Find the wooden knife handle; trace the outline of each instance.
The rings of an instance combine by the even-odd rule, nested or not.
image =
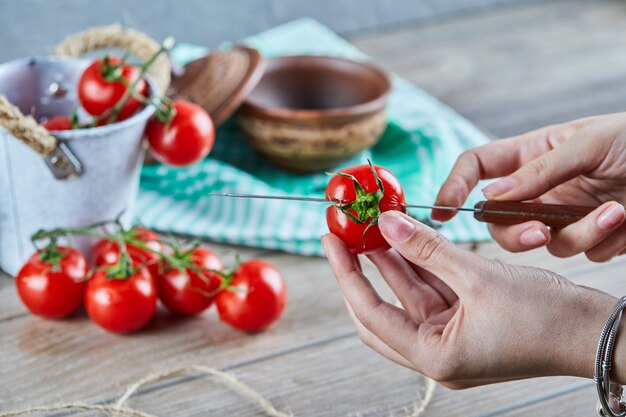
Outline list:
[[[510,225],[517,224],[533,220],[539,221],[550,227],[559,228],[563,228],[581,219],[595,209],[595,207],[533,203],[497,201],[481,201],[474,206],[476,210],[474,214],[475,219],[482,222],[504,225]]]

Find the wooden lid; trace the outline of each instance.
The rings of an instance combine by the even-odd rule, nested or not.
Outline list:
[[[222,123],[238,109],[261,78],[264,70],[264,62],[258,51],[252,48],[244,46],[236,46],[231,49],[217,51],[191,62],[185,66],[183,74],[174,77],[168,91],[170,97],[174,99],[183,99],[196,103],[208,111],[216,127]]]

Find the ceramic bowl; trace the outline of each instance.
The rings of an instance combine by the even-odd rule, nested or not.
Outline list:
[[[391,86],[387,73],[370,63],[325,56],[286,56],[267,60],[262,78],[237,113],[236,119],[250,146],[280,167],[299,172],[317,172],[330,169],[360,152],[376,144],[386,127],[385,107]]]

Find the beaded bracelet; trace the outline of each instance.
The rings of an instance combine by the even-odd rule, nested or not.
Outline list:
[[[607,417],[626,417],[626,404],[622,401],[622,386],[616,383],[610,381],[610,373],[614,346],[617,333],[621,323],[623,310],[626,308],[626,295],[620,299],[618,303],[607,320],[601,334],[598,346],[595,363],[594,378],[599,397],[599,403],[598,411],[599,415]]]

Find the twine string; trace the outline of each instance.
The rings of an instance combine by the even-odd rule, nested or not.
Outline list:
[[[36,120],[31,116],[25,116],[17,107],[10,103],[4,95],[0,94],[0,125],[4,127],[9,134],[19,139],[38,153],[44,156],[47,156],[53,153],[57,145],[57,140],[49,134],[45,128],[38,124]]]
[[[203,373],[217,378],[228,384],[234,391],[256,403],[269,417],[292,417],[292,415],[278,410],[265,398],[250,386],[244,383],[233,375],[207,366],[197,365],[179,368],[153,373],[129,385],[120,398],[113,404],[91,404],[78,402],[44,405],[8,411],[0,413],[0,417],[13,417],[37,413],[74,410],[83,411],[105,411],[111,416],[148,417],[157,417],[157,416],[123,405],[143,387],[168,379],[192,373]],[[434,381],[424,376],[425,384],[419,395],[418,401],[413,404],[413,409],[406,413],[405,417],[418,417],[422,415],[431,399],[434,391],[435,385]]]
[[[151,374],[140,380],[130,385],[125,392],[116,403],[116,406],[121,406],[142,387],[174,377],[176,377],[191,373],[198,372],[214,376],[226,382],[237,392],[243,396],[249,398],[260,406],[268,416],[275,417],[291,417],[290,415],[281,412],[272,406],[270,402],[249,386],[230,374],[213,368],[198,365],[188,367],[175,369],[167,371]]]

